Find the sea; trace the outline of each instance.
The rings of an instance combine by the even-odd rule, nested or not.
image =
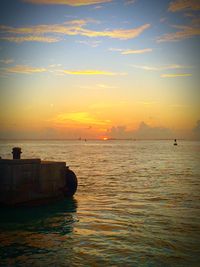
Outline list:
[[[150,141],[128,140],[115,140],[97,141],[93,140],[57,141],[41,141],[20,140],[16,141],[0,141],[0,157],[5,158],[12,158],[11,149],[16,146],[21,147],[22,151],[22,158],[41,158],[42,160],[65,161],[67,166],[75,172],[79,183],[77,191],[73,198],[60,201],[42,206],[14,208],[9,209],[1,208],[0,221],[0,266],[6,267],[11,266],[65,267],[82,266],[134,266],[156,267],[160,266],[183,267],[200,266],[200,141],[192,141],[178,140],[178,145],[174,147],[173,140]]]

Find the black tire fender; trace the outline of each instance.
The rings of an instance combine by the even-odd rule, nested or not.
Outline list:
[[[65,190],[64,194],[67,196],[73,196],[75,193],[77,189],[78,183],[77,177],[76,176],[74,172],[67,167],[66,166],[65,177]]]

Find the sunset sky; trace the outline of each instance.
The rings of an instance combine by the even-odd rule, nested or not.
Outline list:
[[[0,0],[0,138],[46,138],[51,139],[74,138],[131,138],[136,139],[185,138],[200,139],[200,58],[199,53],[200,41],[200,0],[194,0],[81,0]]]

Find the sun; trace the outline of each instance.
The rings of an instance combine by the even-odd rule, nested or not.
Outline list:
[[[106,141],[107,139],[108,141],[108,137],[103,137],[102,140]]]

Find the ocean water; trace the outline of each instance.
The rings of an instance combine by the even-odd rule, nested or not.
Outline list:
[[[5,141],[0,143],[0,155],[4,158],[11,158],[12,147],[19,145],[22,149],[22,158],[39,158],[47,160],[65,161],[76,174],[79,182],[78,190],[73,199],[61,201],[41,207],[21,208],[9,210],[1,209],[0,230],[0,266],[98,266],[200,266],[200,142],[188,141],[178,141],[178,146],[173,146],[173,141],[32,141]]]

